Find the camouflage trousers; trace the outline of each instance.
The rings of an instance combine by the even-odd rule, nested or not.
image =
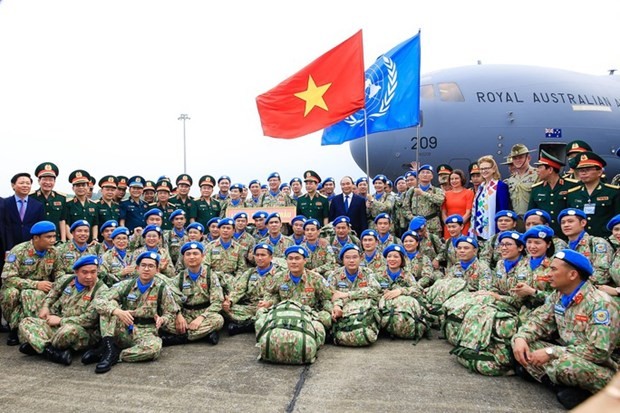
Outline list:
[[[235,322],[240,323],[247,322],[245,321],[253,320],[256,315],[257,309],[257,304],[233,304],[229,312],[223,311],[224,316],[228,319]]]
[[[100,316],[101,337],[114,337],[116,343],[122,350],[120,354],[120,360],[124,362],[134,362],[155,360],[159,357],[162,346],[162,342],[155,327],[155,324],[141,325],[134,325],[131,332],[126,325],[115,316]]]
[[[95,344],[99,339],[98,331],[88,329],[76,324],[65,324],[60,326],[54,327],[49,326],[45,320],[33,317],[26,317],[20,322],[18,331],[19,337],[21,343],[29,343],[39,354],[42,353],[45,347],[50,344],[54,347],[62,350],[70,348],[77,351],[87,348]]]
[[[610,382],[614,375],[614,370],[610,367],[601,366],[586,360],[578,355],[564,351],[559,357],[550,361],[543,366],[538,367],[530,365],[525,367],[530,374],[539,381],[546,374],[554,384],[578,387],[585,389],[594,393],[602,389]],[[549,342],[538,341],[530,344],[530,352],[552,346]]]
[[[208,313],[207,315],[197,329],[193,330],[187,329],[188,340],[191,341],[199,340],[205,337],[214,331],[218,331],[223,327],[224,321],[223,317],[217,313]],[[201,315],[201,310],[183,310],[182,314],[188,325],[198,317]],[[172,321],[163,325],[162,329],[167,332],[174,334],[181,334],[177,331],[174,318]]]
[[[11,287],[3,287],[0,291],[0,308],[5,319],[8,322],[11,329],[17,329],[21,320],[27,317],[37,317],[46,296],[46,293],[40,290],[30,289],[25,289],[21,290]]]

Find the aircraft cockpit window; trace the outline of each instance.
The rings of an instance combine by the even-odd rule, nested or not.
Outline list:
[[[440,99],[443,101],[459,102],[463,102],[464,98],[461,92],[459,86],[455,83],[452,82],[448,83],[440,83],[438,84],[440,95]]]
[[[429,84],[425,85],[421,85],[420,88],[420,95],[421,99],[434,99],[434,90],[433,85]]]

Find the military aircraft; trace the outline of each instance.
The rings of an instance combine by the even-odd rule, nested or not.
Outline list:
[[[620,145],[620,77],[612,74],[597,76],[550,68],[516,65],[486,65],[482,64],[442,70],[422,75],[420,88],[422,121],[420,127],[374,134],[368,137],[370,177],[380,173],[395,178],[410,169],[410,162],[419,159],[420,164],[438,165],[444,162],[467,172],[468,165],[483,155],[492,154],[499,163],[503,162],[514,144],[523,143],[531,149],[537,149],[542,142],[566,143],[578,139],[588,142],[596,153],[607,161],[606,175],[612,177],[620,172],[620,158],[615,154]],[[362,170],[366,171],[365,138],[350,141],[351,155]],[[506,168],[501,176],[509,176]],[[534,163],[538,154],[532,153]]]

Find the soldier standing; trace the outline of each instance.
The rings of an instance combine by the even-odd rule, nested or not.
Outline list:
[[[59,242],[66,242],[66,197],[58,192],[54,191],[54,187],[59,173],[58,167],[54,163],[46,162],[39,165],[35,170],[35,174],[39,182],[40,188],[31,195],[33,199],[40,201],[44,205],[45,213],[45,219],[55,224],[57,229],[56,237]]]
[[[441,237],[442,233],[440,210],[445,199],[445,195],[441,189],[433,187],[432,183],[433,173],[433,168],[429,165],[424,165],[419,168],[418,175],[419,183],[418,187],[410,188],[407,192],[404,199],[403,204],[404,213],[406,221],[410,221],[415,216],[423,216],[427,221],[427,228],[430,233]]]

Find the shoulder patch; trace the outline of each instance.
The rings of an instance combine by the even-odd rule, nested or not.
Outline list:
[[[581,190],[581,186],[579,185],[577,186],[576,186],[568,190],[567,192],[570,193],[580,190]]]
[[[540,181],[536,183],[531,186],[533,188],[541,185],[545,182],[542,181]]]
[[[609,184],[605,183],[604,186],[609,188],[617,190],[620,189],[620,186]]]
[[[595,246],[595,252],[599,253],[603,253],[607,252],[607,245],[604,243],[597,243]]]
[[[578,180],[568,177],[564,177],[566,178],[562,178],[566,181],[571,183],[578,184],[579,182]]]
[[[610,321],[610,316],[608,310],[602,309],[600,309],[593,312],[593,320],[594,324],[605,325],[609,325]]]
[[[16,255],[12,254],[11,254],[7,257],[6,262],[8,263],[12,263],[16,261]]]

